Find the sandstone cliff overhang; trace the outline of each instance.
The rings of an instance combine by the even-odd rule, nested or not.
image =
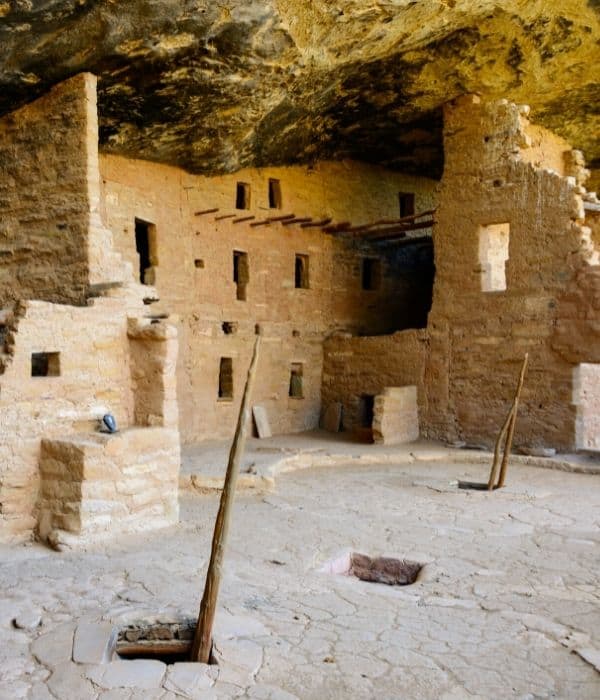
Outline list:
[[[4,114],[42,94],[50,86],[83,70],[98,74],[101,147],[106,151],[170,163],[200,173],[231,172],[241,167],[303,162],[326,158],[351,157],[435,177],[442,171],[441,104],[460,94],[474,92],[531,104],[534,120],[554,130],[584,151],[591,168],[600,166],[600,147],[595,136],[600,130],[598,76],[599,4],[597,0],[548,2],[449,0],[394,1],[331,0],[185,0],[102,2],[95,0],[0,0],[0,114]]]

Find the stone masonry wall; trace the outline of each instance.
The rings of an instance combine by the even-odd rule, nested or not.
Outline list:
[[[121,260],[110,249],[110,232],[101,225],[98,213],[97,135],[95,77],[88,74],[82,74],[56,86],[47,95],[0,119],[0,308],[17,299],[39,299],[56,302],[83,304],[91,281],[98,283],[116,282],[124,278]],[[102,249],[91,256],[90,247]]]
[[[532,137],[527,111],[504,101],[485,103],[470,96],[456,101],[445,110],[445,167],[434,231],[436,274],[433,306],[428,320],[432,361],[444,357],[446,365],[441,371],[430,373],[426,388],[429,432],[447,439],[459,438],[491,445],[510,403],[525,351],[530,357],[515,439],[516,444],[544,444],[567,450],[575,445],[575,407],[572,401],[572,380],[575,363],[598,354],[591,343],[599,312],[592,312],[583,323],[578,353],[557,352],[553,346],[559,315],[579,316],[575,305],[567,312],[562,299],[571,287],[579,288],[580,274],[596,281],[600,272],[589,228],[584,226],[583,190],[574,177],[565,177],[539,159],[539,148],[535,167],[522,156],[540,140],[538,128]],[[509,225],[508,258],[504,266],[505,289],[482,291],[483,266],[479,256],[481,232],[501,224]],[[564,144],[556,142],[549,164],[557,166]],[[543,139],[547,145],[552,137],[546,132]]]
[[[294,213],[297,217],[330,218],[335,222],[350,221],[356,225],[399,216],[398,192],[415,192],[415,211],[433,208],[436,183],[424,178],[412,178],[357,163],[320,163],[310,168],[297,167],[244,170],[233,175],[211,178],[193,176],[175,168],[111,156],[101,156],[105,214],[122,256],[138,271],[139,263],[133,226],[136,218],[154,225],[153,279],[161,301],[151,310],[169,312],[179,331],[178,397],[182,437],[185,442],[230,436],[233,431],[253,343],[255,323],[261,323],[264,336],[253,403],[265,406],[274,434],[309,429],[317,426],[321,404],[322,343],[326,335],[334,329],[365,333],[383,332],[402,315],[402,280],[395,279],[382,257],[382,284],[378,290],[369,291],[361,289],[361,257],[380,257],[380,252],[352,249],[318,229],[274,222],[269,225],[250,226],[269,217]],[[233,273],[233,250],[248,254],[249,277],[245,300],[237,300]],[[220,358],[233,359],[233,398],[218,397]],[[309,256],[309,289],[295,288],[295,254]],[[303,398],[289,396],[291,364],[302,364]],[[245,182],[250,188],[250,208],[235,210],[236,183]],[[281,191],[281,208],[269,208],[268,178],[279,180]],[[233,323],[234,332],[225,334],[222,323]],[[233,223],[233,219],[254,216],[252,220]],[[220,211],[201,215],[195,213],[216,208]]]

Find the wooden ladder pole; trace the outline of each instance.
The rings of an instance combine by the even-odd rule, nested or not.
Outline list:
[[[508,428],[508,432],[498,481],[498,489],[504,486],[509,458],[512,446],[520,396],[522,389],[529,356],[526,352],[522,365],[517,390],[515,394],[511,420]]]
[[[223,490],[221,496],[219,508],[215,523],[211,549],[211,555],[206,577],[206,581],[190,656],[192,662],[209,663],[212,646],[212,633],[217,601],[222,575],[222,564],[231,518],[237,480],[247,435],[250,413],[250,400],[256,375],[260,344],[260,333],[256,339],[239,413],[238,420],[230,452]]]

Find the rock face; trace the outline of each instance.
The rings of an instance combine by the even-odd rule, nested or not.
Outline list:
[[[482,0],[427,0],[415,1],[311,0],[163,0],[120,3],[91,0],[0,0],[0,115],[46,91],[50,85],[83,70],[98,74],[101,142],[105,151],[176,164],[198,173],[230,172],[244,166],[301,162],[349,156],[431,176],[441,175],[441,104],[462,93],[473,92],[530,103],[535,121],[553,129],[584,151],[592,168],[600,165],[600,147],[593,137],[600,127],[597,109],[599,8],[597,0],[562,0],[558,3]]]

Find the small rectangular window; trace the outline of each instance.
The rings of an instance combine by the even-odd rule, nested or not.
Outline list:
[[[380,288],[381,284],[381,263],[379,259],[373,258],[363,258],[362,263],[361,278],[363,290],[376,290]]]
[[[238,182],[236,188],[236,209],[250,209],[250,195],[251,191],[249,183],[242,182]]]
[[[220,360],[219,374],[218,395],[218,399],[233,399],[233,363],[232,358],[226,357],[221,357]]]
[[[506,263],[509,257],[509,248],[510,226],[507,222],[479,227],[479,260],[481,271],[481,291],[486,292],[492,292],[503,291],[507,289],[506,276]]]
[[[34,377],[60,376],[60,353],[56,352],[42,352],[38,353],[32,353],[31,358],[31,376]]]
[[[248,255],[246,252],[238,251],[233,251],[233,280],[236,285],[236,299],[246,301],[246,288],[249,281],[249,270]]]
[[[301,399],[304,398],[303,391],[303,365],[300,363],[292,363],[291,365],[289,389],[289,397]]]
[[[414,193],[398,192],[399,205],[400,217],[412,216],[415,212],[415,197]]]
[[[269,188],[268,192],[269,196],[269,208],[281,209],[282,205],[281,185],[279,180],[270,178],[268,184]]]
[[[296,254],[295,259],[295,288],[309,289],[309,255]]]
[[[155,273],[154,268],[158,266],[156,226],[154,224],[135,218],[135,235],[136,249],[139,259],[139,280],[141,284],[151,285],[155,283]]]

